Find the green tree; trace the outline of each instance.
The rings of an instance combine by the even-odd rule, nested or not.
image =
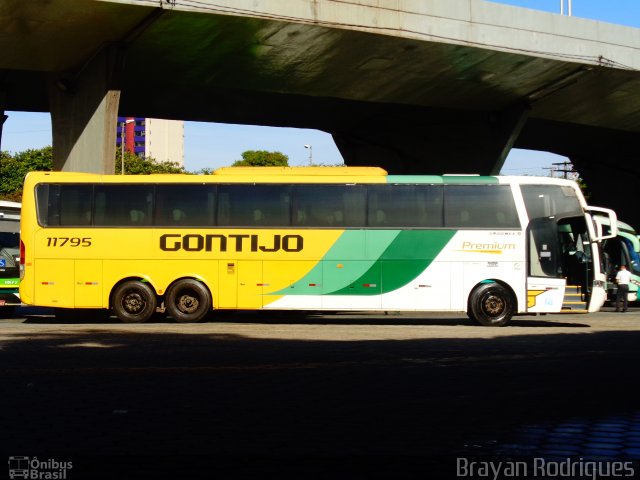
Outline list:
[[[213,175],[215,171],[215,169],[209,168],[203,168],[199,170],[192,173],[198,175]]]
[[[20,201],[22,193],[22,188],[25,175],[30,171],[51,171],[53,167],[53,160],[52,147],[48,146],[40,149],[30,149],[16,154],[12,156],[7,152],[0,152],[0,177],[2,180],[0,183],[0,198],[5,200]]]
[[[124,166],[125,174],[131,175],[154,174],[158,173],[165,174],[172,174],[187,173],[184,168],[176,162],[171,162],[167,161],[163,162],[156,162],[153,158],[149,157],[142,158],[130,152],[125,152],[124,159]],[[119,175],[121,172],[121,152],[117,151],[114,173]]]
[[[280,152],[271,152],[263,150],[249,150],[242,153],[242,160],[239,160],[233,163],[233,166],[288,166],[288,156]]]

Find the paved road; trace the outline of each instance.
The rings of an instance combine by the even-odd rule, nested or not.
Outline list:
[[[60,323],[46,310],[22,309],[17,318],[0,320],[0,452],[5,455],[73,462],[65,478],[233,478],[274,475],[307,478],[412,478],[455,477],[457,457],[475,455],[509,443],[522,426],[561,424],[572,419],[627,418],[630,430],[640,409],[634,390],[640,357],[640,313],[636,310],[623,314],[606,311],[589,315],[553,315],[519,318],[506,328],[475,327],[465,318],[455,314],[328,315],[324,316],[238,314],[218,316],[205,323],[182,325],[166,321],[138,326],[81,318],[78,323]],[[621,444],[616,454],[619,460],[636,460],[632,450]]]

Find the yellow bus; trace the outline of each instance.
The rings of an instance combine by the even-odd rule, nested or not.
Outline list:
[[[208,176],[180,175],[116,176],[61,172],[33,172],[25,178],[21,227],[21,298],[24,303],[48,307],[110,309],[124,322],[145,322],[157,311],[165,311],[178,322],[197,322],[212,310],[247,309],[362,311],[462,311],[482,325],[504,325],[516,314],[599,310],[606,297],[597,230],[578,186],[569,180],[528,177],[436,176],[396,176],[374,167],[229,167]],[[615,231],[615,213],[599,208],[600,214],[608,214]]]

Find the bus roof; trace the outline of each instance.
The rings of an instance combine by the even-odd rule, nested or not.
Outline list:
[[[238,167],[223,167],[214,171],[214,175],[252,176],[274,175],[283,176],[386,176],[387,172],[383,169],[379,167],[349,167],[345,166],[331,167],[250,167],[240,166]]]
[[[339,183],[444,184],[546,184],[565,185],[575,187],[575,181],[545,177],[519,176],[440,175],[389,175],[384,169],[377,167],[223,167],[214,171],[213,175],[171,174],[129,175],[108,175],[74,172],[28,172],[24,183],[34,184],[42,182],[82,183],[86,182],[109,183],[191,183],[195,182],[212,183]]]

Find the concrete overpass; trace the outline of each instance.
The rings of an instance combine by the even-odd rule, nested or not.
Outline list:
[[[475,0],[83,0],[4,0],[0,5],[0,110],[51,111],[56,167],[66,170],[113,171],[116,114],[206,121],[314,128],[331,133],[348,165],[380,165],[395,173],[498,173],[511,147],[549,151],[570,157],[593,192],[592,202],[614,207],[622,217],[640,227],[640,214],[624,192],[636,187],[640,178],[640,30]]]

